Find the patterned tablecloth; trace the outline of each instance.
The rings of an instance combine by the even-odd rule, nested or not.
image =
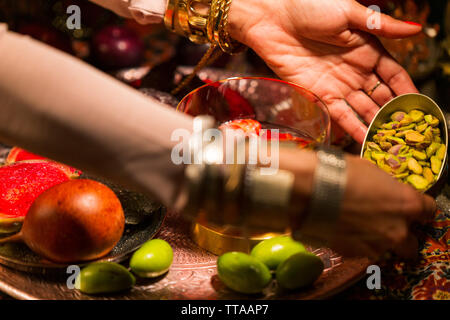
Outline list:
[[[390,299],[413,300],[450,300],[450,254],[449,250],[450,238],[450,186],[447,185],[441,195],[437,197],[437,201],[439,209],[436,213],[434,221],[430,224],[422,227],[420,231],[420,236],[419,259],[415,262],[406,262],[393,258],[380,264],[382,284],[380,290],[368,290],[365,278],[356,285],[336,297],[336,298],[347,299]]]

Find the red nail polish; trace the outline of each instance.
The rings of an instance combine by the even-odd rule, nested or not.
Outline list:
[[[422,25],[418,23],[410,21],[403,21],[408,24],[422,27]]]

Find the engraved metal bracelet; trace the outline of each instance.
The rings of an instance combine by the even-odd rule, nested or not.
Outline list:
[[[347,165],[345,160],[343,151],[335,148],[322,148],[317,151],[318,163],[315,172],[313,187],[310,204],[309,205],[306,219],[294,236],[297,238],[308,238],[311,240],[317,239],[317,241],[328,243],[332,239],[338,219],[342,201],[343,199],[347,181]]]

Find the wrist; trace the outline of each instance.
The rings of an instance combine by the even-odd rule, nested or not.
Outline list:
[[[263,21],[264,12],[269,12],[265,9],[268,7],[265,0],[232,0],[228,18],[228,32],[232,38],[248,46],[251,46],[251,31],[257,23]]]
[[[317,155],[315,152],[303,150],[280,149],[280,169],[288,170],[294,173],[295,177],[293,193],[293,201],[303,203],[310,198],[312,192],[315,170],[318,162]]]

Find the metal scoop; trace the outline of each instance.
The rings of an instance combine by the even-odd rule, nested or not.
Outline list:
[[[366,148],[366,144],[372,140],[373,135],[377,133],[376,130],[384,123],[391,121],[390,116],[397,111],[402,111],[408,113],[413,110],[420,110],[427,114],[430,114],[436,117],[439,121],[439,126],[441,133],[442,142],[446,147],[446,152],[442,164],[441,169],[434,183],[426,192],[433,195],[436,193],[445,182],[445,176],[447,175],[448,167],[448,154],[448,131],[446,119],[440,107],[429,97],[422,94],[411,93],[402,95],[395,98],[390,101],[381,108],[375,116],[370,125],[363,143],[360,156],[363,157],[364,151]]]

